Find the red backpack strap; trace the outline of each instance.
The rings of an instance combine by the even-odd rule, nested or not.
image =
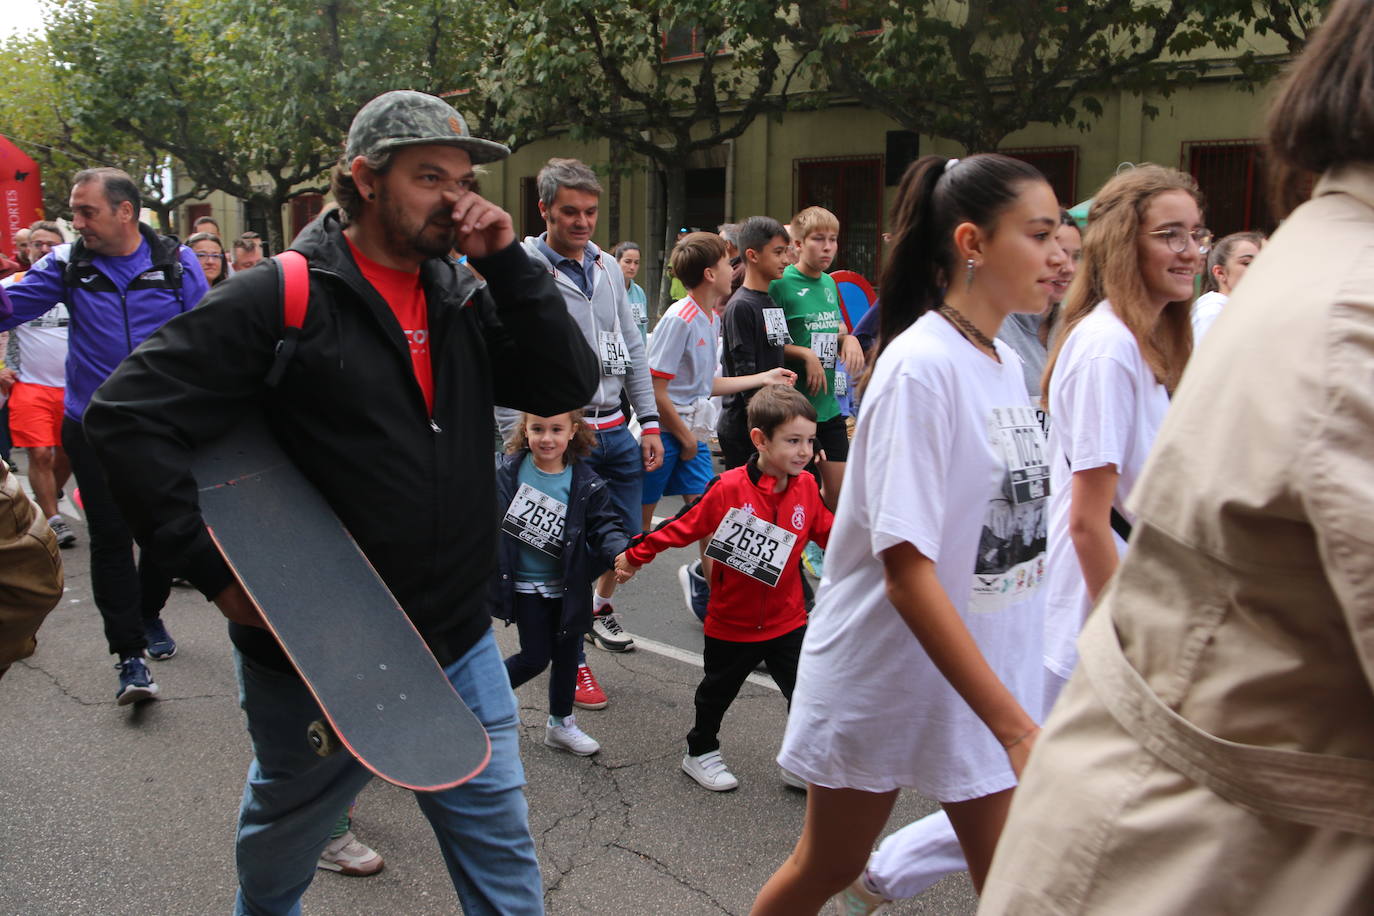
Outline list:
[[[289,250],[277,255],[272,259],[277,265],[279,277],[279,292],[283,310],[283,336],[276,345],[274,362],[265,380],[267,385],[274,388],[278,385],[293,355],[308,310],[309,288],[308,262],[305,256],[295,251]]]

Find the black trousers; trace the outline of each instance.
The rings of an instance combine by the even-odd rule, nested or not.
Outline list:
[[[504,660],[512,688],[518,687],[551,665],[548,689],[550,715],[562,717],[572,713],[578,663],[578,651],[582,642],[581,634],[572,634],[562,639],[558,638],[562,613],[562,601],[537,595],[516,593],[515,598],[515,618],[520,640],[520,651]]]
[[[103,620],[109,651],[121,658],[141,654],[147,646],[143,623],[158,618],[170,592],[172,575],[143,550],[135,563],[133,535],[114,501],[102,466],[87,440],[80,424],[65,416],[63,421],[62,440],[81,494],[82,506],[87,519],[91,561],[90,570],[93,597]]]
[[[794,689],[800,653],[806,629],[805,625],[774,639],[756,642],[737,642],[705,637],[704,660],[704,676],[695,694],[696,720],[687,738],[689,756],[698,756],[719,749],[718,733],[724,715],[748,676],[760,662],[765,663],[768,671],[789,703]]]

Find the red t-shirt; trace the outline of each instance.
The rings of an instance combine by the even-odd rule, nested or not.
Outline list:
[[[365,279],[376,289],[392,310],[408,342],[415,376],[424,396],[428,410],[433,411],[433,380],[429,341],[427,308],[419,271],[412,273],[391,268],[368,259],[352,242],[347,240],[353,257]]]

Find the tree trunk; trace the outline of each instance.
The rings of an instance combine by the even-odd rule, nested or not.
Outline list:
[[[284,223],[282,213],[283,207],[287,201],[286,194],[290,192],[289,188],[278,190],[275,198],[268,198],[264,195],[259,199],[266,209],[269,250],[264,253],[274,255],[286,250],[287,244],[284,235]]]
[[[677,232],[685,220],[685,166],[679,162],[665,168],[666,188],[665,226],[663,228],[665,262],[660,281],[658,306],[660,315],[673,302],[670,291],[672,278],[668,269],[671,253],[675,245]]]
[[[621,156],[618,145],[611,143],[609,187],[608,192],[608,230],[609,242],[612,247],[622,241],[621,228]]]

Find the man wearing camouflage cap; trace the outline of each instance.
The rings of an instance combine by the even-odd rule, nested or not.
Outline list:
[[[337,817],[370,777],[347,753],[317,758],[301,738],[319,710],[216,551],[196,508],[196,484],[189,471],[193,448],[226,431],[248,405],[261,398],[270,425],[296,463],[319,488],[393,592],[492,739],[492,758],[482,774],[458,788],[416,797],[435,830],[465,913],[521,914],[542,912],[542,888],[528,825],[518,744],[518,711],[484,605],[496,536],[495,501],[490,422],[494,402],[547,416],[586,404],[596,386],[597,366],[547,273],[532,264],[516,242],[510,216],[473,192],[473,165],[507,157],[507,147],[471,136],[461,116],[439,98],[400,90],[374,98],[356,116],[331,182],[340,207],[309,225],[291,246],[310,261],[310,299],[297,347],[275,389],[265,385],[284,326],[277,269],[236,273],[193,310],[170,322],[129,358],[96,395],[86,418],[88,433],[106,461],[111,484],[141,543],[154,545],[227,616],[254,753],[240,814],[237,844],[240,913],[295,913]],[[467,255],[486,285],[448,256],[454,249]]]

